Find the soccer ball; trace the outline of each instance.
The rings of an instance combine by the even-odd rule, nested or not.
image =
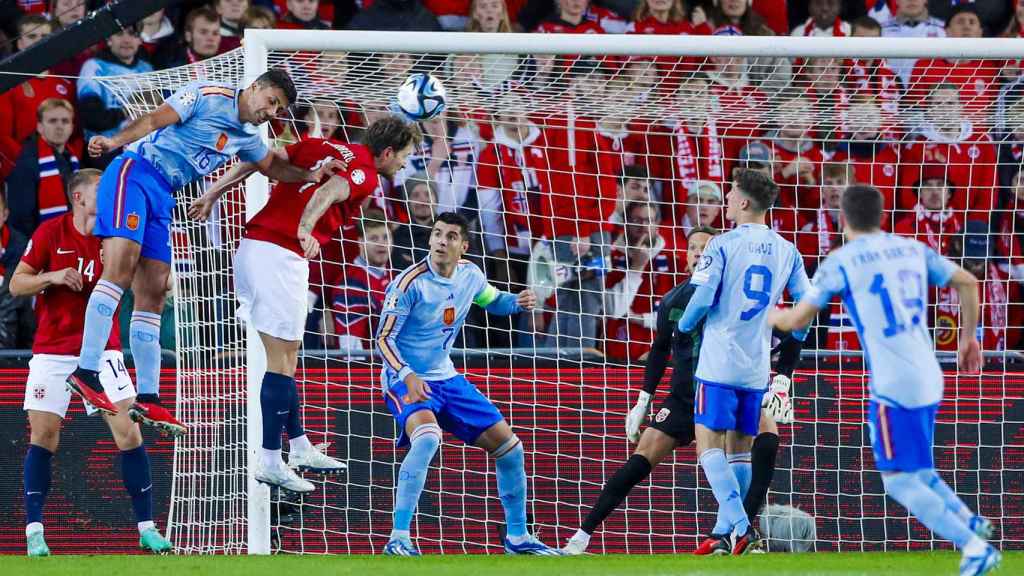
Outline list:
[[[440,81],[432,75],[424,73],[416,73],[409,76],[398,90],[397,99],[398,108],[412,121],[423,121],[431,119],[439,115],[446,107],[446,90]]]

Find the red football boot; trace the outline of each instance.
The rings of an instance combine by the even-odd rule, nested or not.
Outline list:
[[[702,541],[693,553],[695,555],[730,555],[732,548],[728,535],[723,535],[711,534]]]
[[[117,407],[106,395],[100,382],[98,372],[84,369],[79,366],[66,380],[67,386],[95,408],[109,415],[116,415],[118,411]]]
[[[150,394],[142,394],[137,397],[135,402],[129,410],[130,417],[136,422],[152,426],[164,433],[173,436],[181,436],[187,433],[187,427],[173,416],[170,411],[161,406],[158,396]]]

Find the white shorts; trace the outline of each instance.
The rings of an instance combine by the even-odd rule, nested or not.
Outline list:
[[[74,371],[78,364],[78,356],[65,355],[37,354],[32,357],[29,363],[29,371],[23,408],[27,410],[34,410],[52,413],[64,418],[71,400],[72,393],[65,381]],[[105,350],[101,356],[99,377],[107,397],[114,403],[136,396],[136,392],[130,376],[125,366],[122,352],[115,350]],[[97,409],[85,402],[87,414],[92,415]]]
[[[272,243],[256,240],[242,239],[234,260],[235,288],[239,304],[236,314],[242,322],[251,322],[257,331],[286,341],[302,341],[309,307],[307,297],[308,289],[309,265],[306,259],[287,249]]]

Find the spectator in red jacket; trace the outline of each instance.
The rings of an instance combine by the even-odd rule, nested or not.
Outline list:
[[[901,196],[905,198],[908,193],[912,194],[912,185],[918,181],[920,166],[926,164],[946,165],[949,184],[963,192],[952,200],[950,207],[958,211],[968,210],[967,219],[988,221],[991,209],[995,206],[996,186],[996,149],[991,137],[962,114],[959,88],[951,84],[939,84],[928,97],[923,123],[917,131],[918,137],[906,146],[901,154]]]
[[[189,12],[185,19],[183,41],[162,45],[154,56],[154,68],[159,70],[181,66],[198,62],[217,55],[220,49],[220,18],[215,11],[207,7],[200,7]]]
[[[803,257],[808,274],[812,275],[817,266],[825,256],[842,245],[844,240],[840,215],[841,209],[841,198],[844,190],[855,183],[855,173],[851,164],[831,162],[822,165],[821,204],[813,218],[808,218],[803,224],[797,237],[797,246]]]
[[[611,255],[611,267],[606,280],[603,306],[605,319],[604,335],[606,355],[617,360],[637,361],[650,350],[656,324],[656,309],[661,299],[681,278],[675,277],[682,269],[670,248],[671,242],[660,229],[657,205],[636,202],[628,205],[626,211],[626,224],[613,243]]]
[[[1013,0],[1014,13],[1006,29],[1003,34],[1004,37],[1013,38],[1024,38],[1024,3],[1019,0]]]
[[[220,52],[227,52],[240,46],[242,37],[244,33],[243,20],[249,7],[249,0],[214,0],[211,5],[220,18]]]
[[[712,30],[706,22],[698,26],[694,26],[687,17],[686,8],[682,0],[641,0],[638,4],[632,20],[626,27],[626,33],[679,35],[696,34],[710,34]]]
[[[287,12],[276,22],[276,28],[281,29],[291,29],[322,30],[331,28],[328,23],[320,19],[319,14],[319,0],[286,0]]]
[[[853,102],[842,118],[844,130],[849,138],[839,142],[832,157],[832,161],[852,164],[854,170],[856,183],[874,186],[882,193],[886,217],[883,223],[883,229],[891,230],[894,223],[890,220],[897,205],[897,189],[900,154],[899,143],[886,138],[882,131],[883,118],[882,111],[875,100],[868,98]],[[904,208],[908,209],[913,206],[912,202]]]
[[[359,221],[360,253],[353,261],[345,265],[340,285],[334,288],[331,295],[331,314],[333,321],[333,330],[339,348],[343,350],[368,350],[382,307],[386,289],[392,278],[394,267],[389,265],[392,237],[384,213],[376,209],[367,209]]]
[[[964,256],[963,267],[979,279],[980,315],[978,329],[978,338],[984,351],[1018,350],[1019,346],[1023,316],[1020,297],[1021,289],[1019,283],[1011,280],[1007,274],[997,265],[989,251],[989,236],[984,224],[973,222],[968,226],[964,240]]]
[[[589,6],[589,0],[556,0],[558,9],[557,13],[542,21],[534,31],[542,33],[605,33],[604,28],[597,22],[586,17]]]
[[[849,91],[858,97],[876,99],[882,114],[881,132],[888,138],[897,139],[903,134],[899,122],[899,106],[902,90],[899,78],[892,70],[885,59],[873,59],[863,58],[847,60],[844,65],[844,83]],[[881,37],[882,30],[878,22],[867,16],[855,20],[852,24],[852,37]]]
[[[972,60],[936,58],[918,60],[913,70],[904,101],[905,105],[920,105],[934,87],[940,84],[950,84],[959,88],[961,104],[966,117],[979,126],[991,122],[992,107],[998,91],[998,79],[1003,62],[990,59]],[[953,38],[981,38],[983,34],[982,25],[977,10],[973,4],[961,3],[954,8],[946,23],[946,36]]]
[[[505,33],[513,31],[509,8],[505,0],[472,0],[465,28],[466,32],[489,32],[493,33],[500,32]],[[444,27],[443,19],[439,18],[442,22]]]
[[[774,113],[781,123],[778,130],[766,137],[771,146],[775,163],[774,179],[780,189],[778,203],[783,206],[796,208],[810,216],[821,206],[817,187],[820,167],[824,160],[824,152],[812,136],[811,132],[815,124],[812,105],[805,97],[796,96],[780,101]]]
[[[851,32],[851,25],[840,17],[842,9],[842,0],[809,0],[808,5],[809,18],[804,23],[793,28],[790,34],[791,36],[812,37],[834,37],[849,36]]]
[[[918,201],[912,212],[897,222],[893,232],[901,235],[915,238],[925,243],[940,254],[949,256],[962,253],[960,235],[964,228],[964,221],[962,213],[950,208],[953,198],[961,192],[950,186],[944,165],[926,164],[920,168],[920,177],[917,183]]]

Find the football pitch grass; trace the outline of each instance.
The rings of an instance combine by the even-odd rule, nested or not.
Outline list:
[[[312,576],[323,574],[334,576],[410,576],[414,575],[447,576],[639,576],[643,575],[688,576],[862,576],[931,576],[954,575],[958,573],[959,554],[951,552],[924,552],[920,553],[812,553],[794,555],[776,554],[735,558],[710,558],[687,555],[631,556],[624,555],[588,556],[565,558],[485,556],[430,556],[419,558],[397,558],[362,556],[289,556],[257,557],[193,556],[189,557],[105,556],[53,556],[48,558],[0,557],[0,574],[35,576],[115,575],[120,574],[182,576]],[[1004,552],[1002,567],[994,574],[1009,576],[1024,573],[1024,552]]]

